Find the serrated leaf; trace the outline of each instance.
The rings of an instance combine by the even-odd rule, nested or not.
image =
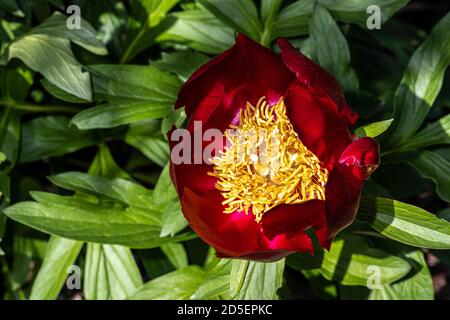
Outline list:
[[[439,249],[450,249],[450,223],[420,208],[391,199],[381,198],[363,197],[361,201],[359,219],[366,222],[377,231],[385,236],[408,245],[424,248]]]
[[[358,128],[355,130],[355,134],[359,137],[371,137],[373,138],[378,136],[385,132],[389,127],[393,121],[393,119],[389,119],[371,123]]]

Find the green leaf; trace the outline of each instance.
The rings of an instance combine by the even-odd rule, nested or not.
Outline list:
[[[158,165],[162,167],[169,161],[170,152],[168,142],[164,138],[159,128],[159,121],[156,127],[153,125],[155,120],[148,120],[135,123],[130,125],[125,137],[125,142],[143,153],[148,158]]]
[[[15,165],[19,148],[20,133],[21,127],[20,111],[14,110],[6,107],[0,114],[0,150],[3,156],[0,172],[0,238],[2,238],[4,233],[6,218],[2,210],[9,205],[11,200],[11,184],[10,186],[11,179],[9,175],[11,168]]]
[[[88,194],[112,200],[117,202],[125,206],[132,206],[145,209],[153,207],[153,192],[140,185],[124,179],[118,178],[113,179],[95,176],[79,172],[66,172],[64,173],[49,177],[49,180],[54,184],[65,189]]]
[[[387,21],[390,17],[407,4],[410,0],[319,0],[319,3],[326,7],[333,15],[338,20],[347,23],[357,23],[366,28],[366,22],[371,14],[367,13],[367,8],[372,5],[376,5],[380,8],[381,20],[382,24]]]
[[[419,250],[415,250],[404,253],[397,254],[409,262],[412,267],[410,273],[404,278],[394,283],[380,286],[377,288],[368,289],[367,287],[351,287],[341,286],[341,299],[349,299],[360,300],[364,299],[373,300],[433,300],[434,296],[434,291],[432,279],[427,265],[422,252]]]
[[[173,13],[172,16],[175,20],[172,26],[157,39],[159,41],[174,41],[183,43],[196,50],[207,53],[216,54],[220,53],[229,48],[234,42],[234,33],[233,29],[229,27],[214,16],[205,9],[195,9]]]
[[[321,299],[325,299],[328,300],[333,299],[337,299],[337,288],[335,283],[324,278],[321,273],[319,269],[309,269],[307,270],[300,270],[304,277],[308,279],[309,283],[310,284],[315,295]]]
[[[92,97],[90,78],[88,73],[82,71],[82,67],[76,60],[71,51],[69,39],[57,37],[51,34],[46,33],[45,22],[44,24],[28,33],[14,40],[7,48],[7,61],[16,58],[20,59],[30,68],[43,74],[46,79],[54,85],[62,90],[70,93],[77,97],[87,101],[91,101]]]
[[[375,300],[375,298],[388,296],[392,294],[401,300],[434,300],[434,290],[432,278],[423,254],[420,250],[415,250],[405,254],[405,258],[410,260],[412,267],[412,275],[403,280],[390,285],[389,284],[390,290],[388,288],[382,288],[380,291],[374,289],[369,299]],[[382,293],[383,289],[388,293],[386,294]]]
[[[172,272],[157,278],[146,283],[142,286],[132,295],[128,298],[134,300],[185,300],[190,298],[198,288],[205,280],[207,273],[197,266],[190,266],[185,268]]]
[[[186,119],[186,115],[184,107],[183,108],[179,108],[173,111],[166,117],[162,120],[161,127],[161,133],[166,136],[168,132],[174,125],[176,128],[180,128],[184,126],[183,125]]]
[[[181,269],[188,266],[188,259],[187,254],[182,244],[174,243],[167,243],[169,244],[164,244],[160,247],[163,252],[167,257],[173,266],[177,269]]]
[[[252,0],[236,0],[232,1],[212,0],[200,0],[198,1],[219,19],[226,24],[240,32],[245,34],[256,41],[259,41],[262,31],[262,27],[255,4]]]
[[[407,162],[410,164],[425,178],[431,179],[436,185],[436,191],[440,198],[447,202],[450,202],[450,162],[446,160],[438,154],[434,152],[428,151],[423,151],[416,153],[412,156],[408,156]]]
[[[230,275],[230,297],[233,298],[237,296],[241,290],[246,276],[248,267],[250,262],[249,260],[234,260],[233,262],[232,260],[232,265]]]
[[[100,144],[99,149],[96,155],[91,164],[90,169],[88,173],[92,175],[97,175],[110,178],[115,178],[130,179],[130,175],[119,167],[114,160],[108,147],[104,144]]]
[[[137,248],[150,248],[159,246],[165,243],[184,241],[193,238],[193,233],[186,233],[173,237],[160,238],[161,226],[160,218],[161,211],[151,208],[145,210],[135,207],[122,207],[115,204],[91,202],[79,197],[70,197],[40,192],[33,192],[32,197],[38,202],[20,202],[4,210],[6,215],[14,220],[44,232],[77,240],[110,244],[117,244]]]
[[[450,115],[446,115],[437,121],[429,125],[423,129],[407,140],[402,144],[400,148],[402,151],[413,150],[417,150],[422,148],[427,147],[444,144],[450,144]]]
[[[177,74],[180,79],[184,82],[192,75],[194,71],[209,60],[209,57],[203,54],[197,52],[191,51],[178,51],[173,53],[167,53],[163,52],[161,59],[153,62],[150,64],[161,70]]]
[[[261,10],[260,8],[261,17],[262,21],[266,24],[274,19],[279,11],[281,7],[283,1],[281,0],[262,0],[261,3]]]
[[[389,119],[371,123],[358,128],[355,130],[355,134],[359,137],[369,137],[373,138],[378,136],[385,132],[389,127],[393,121],[393,119]]]
[[[32,30],[32,34],[45,34],[53,37],[70,39],[74,43],[95,54],[100,55],[107,55],[108,53],[103,43],[98,38],[97,40],[96,32],[92,26],[85,20],[80,17],[80,29],[71,29],[67,28],[67,18],[68,17],[58,12],[56,12],[41,24]]]
[[[12,265],[9,269],[9,277],[12,291],[16,291],[22,288],[29,282],[30,264],[38,260],[42,260],[44,257],[47,241],[42,240],[16,234],[13,237],[13,251],[11,256],[13,256]]]
[[[375,197],[377,198],[363,197],[361,202],[360,209],[359,218],[367,223],[373,228],[385,236],[408,245],[425,248],[438,249],[450,249],[450,223],[420,208],[414,206],[390,199]]]
[[[275,39],[279,37],[293,37],[308,34],[309,21],[313,14],[315,2],[315,0],[301,0],[292,3],[284,8],[280,11],[274,24],[273,33],[272,38]]]
[[[107,128],[133,123],[143,120],[163,117],[169,114],[173,108],[181,82],[176,76],[167,73],[159,70],[152,66],[124,65],[96,65],[89,68],[93,74],[94,90],[96,99],[106,100],[108,103],[85,110],[79,113],[72,119],[72,123],[80,129]]]
[[[162,220],[162,226],[160,235],[161,237],[172,236],[187,227],[188,223],[183,214],[182,214],[180,202],[176,199],[170,202],[169,202],[164,206],[164,210],[161,218]]]
[[[238,300],[274,300],[278,299],[277,291],[282,285],[283,275],[285,260],[283,259],[279,261],[270,263],[257,262],[251,261],[248,265],[243,283],[241,288],[237,294],[233,299]]]
[[[283,0],[262,0],[261,3],[260,13],[263,26],[263,31],[261,37],[261,43],[266,46],[270,47],[272,36],[275,20],[281,7]]]
[[[121,64],[125,64],[132,59],[138,54],[149,47],[154,43],[154,38],[158,33],[158,28],[154,28],[164,20],[168,11],[177,4],[181,0],[133,0],[131,3],[132,15],[129,17],[128,24],[127,40],[125,46],[126,48],[121,59]]]
[[[65,154],[74,152],[79,150],[96,144],[99,140],[94,132],[85,132],[69,127],[69,123],[70,119],[64,116],[46,116],[33,119],[24,125],[22,133],[21,150],[19,157],[20,163],[25,163],[34,161],[49,157],[60,156]]]
[[[84,296],[89,300],[123,299],[130,295],[139,287],[143,284],[141,276],[137,265],[130,249],[122,246],[112,245],[106,245],[90,243],[87,245],[86,262],[84,284]]]
[[[14,100],[21,101],[25,99],[31,86],[33,83],[33,73],[27,68],[23,66],[11,69],[7,68],[0,68],[0,98],[3,100]]]
[[[56,299],[64,284],[68,273],[68,268],[73,265],[83,245],[83,242],[76,241],[54,236],[52,236],[48,242],[44,259],[35,280],[34,281],[30,296],[30,300],[51,300]]]
[[[168,202],[177,198],[177,193],[174,185],[171,178],[170,173],[170,165],[171,164],[167,163],[162,171],[156,184],[154,190],[154,199],[155,203],[159,204]]]
[[[58,99],[66,102],[73,103],[81,104],[89,102],[89,101],[79,98],[59,88],[44,78],[45,79],[41,79],[41,83],[43,86],[45,90]]]
[[[12,166],[16,161],[19,148],[20,132],[21,128],[20,115],[20,111],[14,110],[9,108],[5,108],[0,114],[0,149]]]
[[[211,299],[223,298],[227,299],[229,295],[230,283],[230,277],[231,261],[227,259],[221,259],[214,267],[207,271],[207,276],[203,283],[197,289],[190,298],[194,300]]]
[[[313,17],[309,26],[310,38],[314,41],[317,56],[317,60],[319,64],[336,77],[337,80],[346,91],[356,90],[359,86],[357,77],[353,69],[349,66],[350,62],[350,51],[346,40],[339,27],[330,14],[323,6],[316,5],[314,11]]]
[[[169,169],[170,164],[167,164],[161,173],[154,190],[154,196],[153,198],[156,204],[164,204],[164,207],[162,217],[162,223],[161,236],[173,235],[182,230],[188,225],[187,221],[182,213],[178,196],[170,176]]]
[[[329,251],[324,253],[322,264],[320,269],[322,274],[326,279],[338,282],[345,285],[355,286],[359,285],[366,286],[368,281],[370,266],[376,266],[380,268],[381,275],[380,280],[380,284],[388,284],[400,279],[410,272],[411,267],[408,262],[400,258],[393,256],[382,250],[369,247],[365,239],[360,236],[348,235],[343,238],[334,241]]]
[[[403,76],[401,83],[396,92],[394,102],[394,121],[390,131],[391,133],[388,140],[388,146],[393,149],[400,147],[402,143],[410,138],[419,129],[437,96],[442,86],[445,71],[450,63],[450,38],[447,33],[450,28],[450,14],[447,14],[433,29],[427,39],[414,53]]]
[[[10,13],[17,17],[24,17],[25,15],[18,5],[17,1],[15,0],[4,0],[0,1],[0,9],[5,10],[5,11]]]

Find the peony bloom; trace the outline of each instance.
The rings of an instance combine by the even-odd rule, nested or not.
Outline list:
[[[181,200],[182,211],[193,229],[205,242],[214,247],[219,257],[235,257],[264,261],[274,261],[294,252],[313,252],[313,243],[305,231],[312,227],[322,247],[328,249],[337,233],[353,221],[357,213],[363,182],[379,164],[379,145],[371,138],[358,139],[349,132],[359,117],[347,104],[336,80],[319,66],[301,54],[284,39],[279,39],[280,56],[240,34],[234,46],[198,69],[180,90],[176,107],[184,107],[188,118],[187,130],[195,137],[196,123],[201,122],[203,131],[214,128],[223,133],[222,140],[232,142],[207,162],[171,164],[171,175]],[[246,135],[238,140],[227,133],[230,128],[243,132],[267,132],[263,140],[260,135]],[[268,152],[268,145],[279,147],[275,153]],[[257,151],[266,146],[265,160]],[[201,141],[200,145],[204,150],[209,141]],[[269,143],[272,132],[276,134],[273,143]],[[176,148],[172,138],[171,149]]]

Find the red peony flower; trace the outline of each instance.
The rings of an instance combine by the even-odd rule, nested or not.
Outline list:
[[[222,135],[221,141],[211,141],[217,146],[226,141],[232,142],[207,162],[181,163],[171,161],[171,175],[180,198],[183,212],[193,230],[206,242],[215,248],[219,257],[236,257],[256,260],[271,261],[282,258],[293,252],[313,252],[312,241],[305,232],[309,228],[313,229],[322,247],[328,249],[337,233],[351,223],[356,215],[364,180],[379,164],[379,145],[371,138],[354,138],[349,129],[358,120],[358,115],[347,105],[337,81],[319,66],[300,53],[284,39],[277,41],[281,52],[280,56],[240,34],[234,46],[198,69],[184,85],[180,91],[176,107],[184,107],[188,118],[187,130],[195,137],[199,129],[196,124],[201,123],[201,130],[218,129]],[[274,143],[269,143],[271,136],[249,135],[242,137],[245,132],[278,133]],[[198,137],[191,145],[206,150],[209,141],[198,142]],[[230,128],[237,130],[239,141],[227,133]],[[270,154],[266,148],[270,145],[278,146],[277,152]],[[265,162],[259,152],[265,146]],[[171,149],[177,148],[172,140]]]

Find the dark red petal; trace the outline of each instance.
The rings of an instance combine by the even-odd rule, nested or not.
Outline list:
[[[380,162],[380,150],[378,142],[374,139],[367,137],[363,137],[365,138],[358,139],[353,142],[345,149],[340,158],[339,162],[348,166],[357,166],[363,168],[367,177],[369,175],[379,166]]]
[[[259,251],[261,248],[261,234],[260,225],[254,221],[254,215],[241,212],[237,212],[230,214],[223,213],[224,208],[221,203],[224,200],[217,190],[206,193],[200,196],[188,189],[184,189],[183,196],[181,202],[182,210],[190,225],[195,232],[207,243],[223,254],[234,257],[246,255]]]
[[[358,210],[361,193],[365,175],[363,168],[355,166],[348,166],[340,164],[337,164],[329,175],[328,181],[326,187],[326,210],[328,230],[327,231],[327,238],[331,241],[338,232],[353,222]]]
[[[186,106],[186,115],[190,118],[196,108],[208,93],[213,91],[212,88],[217,86],[217,83],[222,83],[225,93],[234,92],[238,88],[247,85],[252,85],[252,96],[261,97],[265,95],[269,102],[277,102],[279,97],[283,95],[290,82],[295,78],[294,76],[275,53],[243,35],[239,34],[233,47],[213,59],[204,65],[191,76],[181,88],[176,105],[178,107]],[[245,103],[237,107],[244,108]],[[248,99],[252,104],[258,101],[252,101]]]
[[[233,60],[233,57],[236,53],[236,47],[234,46],[212,59],[195,71],[191,77],[184,83],[179,92],[177,100],[175,104],[176,108],[183,107],[184,105],[188,118],[190,117],[202,99],[204,99],[212,89],[220,83],[221,83],[222,69],[219,65],[223,64],[225,65],[229,64],[229,60]]]
[[[311,151],[322,161],[327,169],[331,170],[345,149],[352,141],[351,135],[343,120],[337,115],[321,105],[308,89],[298,82],[291,86],[285,99],[288,116],[301,140],[307,147]]]
[[[308,87],[316,96],[320,97],[322,105],[324,105],[344,119],[347,125],[351,126],[355,124],[358,118],[358,116],[346,103],[342,90],[335,78],[314,62],[302,54],[285,39],[280,38],[277,42],[281,52],[282,59],[292,72],[295,73],[299,81]]]
[[[318,224],[318,222],[325,222],[325,202],[318,200],[311,200],[302,204],[294,205],[279,205],[263,215],[262,221],[261,221],[264,233],[269,239],[271,239],[280,234],[297,234],[302,233],[307,229]]]
[[[239,34],[236,41],[236,45],[242,61],[241,67],[244,69],[226,70],[226,72],[236,72],[238,75],[238,80],[242,83],[241,73],[249,73],[248,83],[254,83],[263,89],[259,97],[265,96],[270,104],[278,102],[280,96],[284,94],[289,85],[295,78],[277,54],[242,34]]]

